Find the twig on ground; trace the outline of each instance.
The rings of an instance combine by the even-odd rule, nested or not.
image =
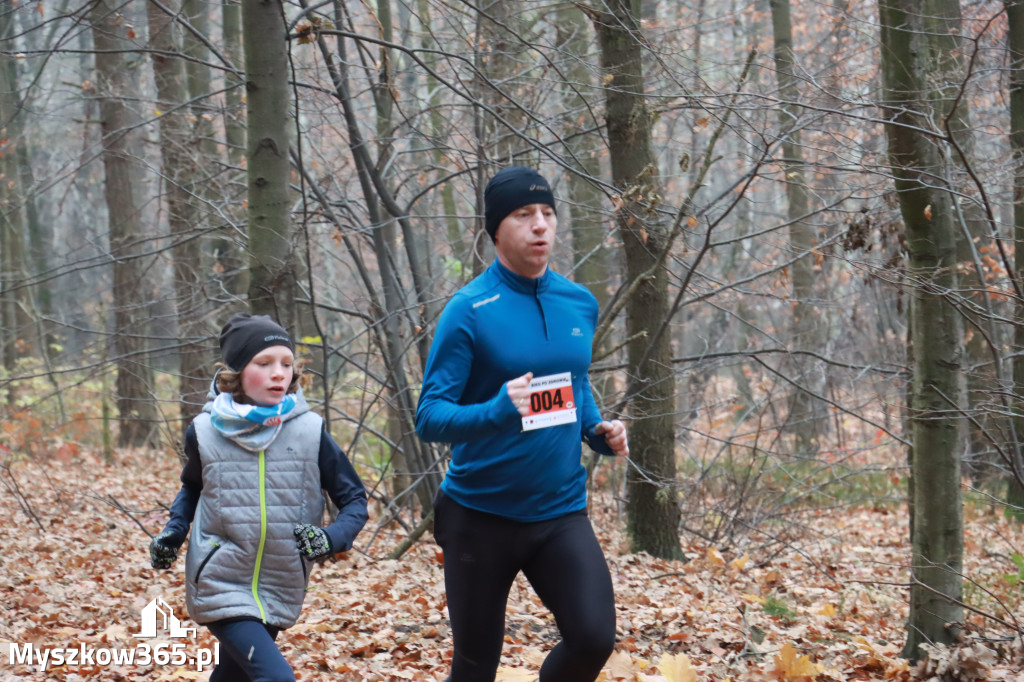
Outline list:
[[[388,555],[388,559],[395,560],[399,559],[422,535],[427,529],[432,526],[434,514],[432,507],[423,517],[421,521],[401,543]]]
[[[21,489],[10,468],[9,463],[3,462],[0,466],[0,478],[10,493],[14,496],[23,512],[38,526],[40,530],[45,530],[44,526]]]
[[[113,507],[123,513],[131,519],[142,529],[144,533],[151,538],[154,537],[142,523],[112,495],[107,495]]]
[[[96,500],[110,506],[126,515],[139,526],[148,537],[153,538],[153,534],[123,505],[112,495],[108,494],[105,498],[93,493],[86,493],[86,496],[91,497]]]

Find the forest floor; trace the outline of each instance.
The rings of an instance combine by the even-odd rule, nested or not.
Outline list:
[[[899,656],[905,636],[908,554],[906,509],[893,505],[819,512],[784,549],[770,556],[724,554],[696,538],[683,536],[686,564],[629,554],[618,514],[608,496],[594,496],[592,516],[611,568],[617,597],[619,642],[603,673],[603,680],[657,681],[934,679],[1024,681],[1024,651],[1009,627],[1024,615],[1024,569],[1012,557],[1024,553],[1024,530],[993,513],[966,512],[965,600],[980,611],[998,616],[1006,625],[970,613],[964,646],[935,653],[927,670],[915,670]],[[0,447],[0,662],[0,680],[204,680],[195,660],[215,643],[203,627],[193,639],[139,639],[142,608],[160,596],[186,627],[182,557],[170,571],[153,571],[148,562],[148,539],[134,519],[155,534],[163,525],[166,505],[177,491],[178,460],[164,454],[130,453],[112,466],[81,452],[60,452],[52,458],[16,461]],[[354,551],[316,567],[301,621],[278,639],[299,680],[444,680],[451,652],[439,551],[428,534],[398,561],[383,559],[403,536],[397,525],[377,530],[373,515]],[[507,634],[499,681],[535,681],[541,661],[558,637],[551,618],[522,579],[513,588],[507,608]],[[137,658],[129,664],[124,658],[131,649]],[[145,664],[140,646],[154,659]]]

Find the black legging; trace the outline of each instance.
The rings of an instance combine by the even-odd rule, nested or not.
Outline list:
[[[544,522],[518,522],[463,507],[439,491],[435,501],[435,539],[443,549],[446,594],[454,642],[451,682],[493,682],[499,664],[505,629],[505,610],[509,592],[518,572],[522,571],[546,607],[552,612],[562,638],[546,658],[540,670],[539,682],[594,682],[615,646],[615,611],[613,589],[607,564],[584,510]]]
[[[209,677],[210,682],[294,682],[296,678],[292,668],[282,655],[275,642],[279,629],[255,620],[228,620],[209,623],[207,626],[221,644],[221,660]]]

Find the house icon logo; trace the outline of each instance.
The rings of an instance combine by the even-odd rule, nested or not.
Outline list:
[[[156,597],[141,610],[141,632],[132,636],[136,638],[152,638],[157,636],[158,630],[166,632],[169,637],[176,638],[195,637],[196,628],[186,628],[182,627],[171,606],[160,597]]]

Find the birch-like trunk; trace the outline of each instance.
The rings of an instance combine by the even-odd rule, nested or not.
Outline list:
[[[289,330],[295,326],[295,280],[291,238],[289,133],[288,129],[290,101],[288,48],[281,0],[248,0],[242,4],[243,38],[246,79],[248,135],[247,147],[250,280],[248,292],[250,309],[256,314],[268,314]]]
[[[1018,276],[1024,275],[1024,0],[1005,0],[1005,6],[1008,23],[1007,36],[1010,64],[1009,73],[1010,143],[1013,156],[1013,217],[1014,222],[1013,237],[1015,246],[1014,263]],[[1013,377],[1015,401],[1015,414],[1020,415],[1016,419],[1015,430],[1017,434],[1024,434],[1024,355],[1019,354],[1024,347],[1024,324],[1018,322],[1024,319],[1024,301],[1017,300],[1014,318],[1018,321],[1014,331],[1014,347],[1017,354],[1013,366]],[[1014,447],[1007,485],[1007,501],[1016,508],[1015,517],[1024,521],[1024,466],[1019,447]]]
[[[812,302],[815,282],[814,261],[811,252],[817,240],[816,229],[809,217],[809,201],[800,128],[800,115],[798,78],[795,72],[792,26],[789,0],[770,0],[774,41],[774,60],[781,103],[779,107],[782,162],[787,203],[787,217],[789,225],[789,258],[796,258],[791,267],[791,304],[790,343],[794,349],[814,349],[819,347],[819,316]],[[802,457],[813,457],[819,450],[819,431],[823,424],[823,405],[818,398],[824,386],[824,377],[820,367],[803,355],[794,355],[788,363],[787,370],[795,384],[789,403],[788,429],[794,436],[795,455]]]
[[[644,47],[639,24],[640,0],[609,0],[604,5],[611,11],[595,15],[605,84],[606,118],[613,183],[620,190],[622,203],[617,212],[617,224],[623,241],[627,280],[640,282],[626,307],[629,369],[627,392],[630,402],[630,449],[633,462],[627,477],[627,524],[633,551],[645,551],[660,558],[683,559],[678,533],[680,513],[675,493],[676,475],[674,430],[675,408],[675,379],[671,363],[670,334],[653,334],[668,318],[667,272],[657,258],[667,239],[667,228],[644,199],[661,191],[651,137],[651,116],[646,106],[642,58]],[[656,336],[656,347],[650,348],[650,335]]]
[[[930,37],[923,29],[918,0],[880,0],[881,62],[884,90],[883,112],[896,190],[905,227],[909,262],[907,276],[913,284],[909,325],[913,374],[908,419],[913,450],[911,462],[913,522],[910,530],[912,549],[910,606],[904,655],[914,661],[923,655],[918,646],[926,642],[953,643],[963,610],[956,602],[962,598],[963,533],[960,450],[962,446],[962,374],[963,348],[961,316],[945,297],[957,288],[955,263],[957,227],[950,188],[944,185],[945,172],[943,156],[936,140],[924,134],[937,107],[927,91],[927,75],[934,62],[926,59]]]

